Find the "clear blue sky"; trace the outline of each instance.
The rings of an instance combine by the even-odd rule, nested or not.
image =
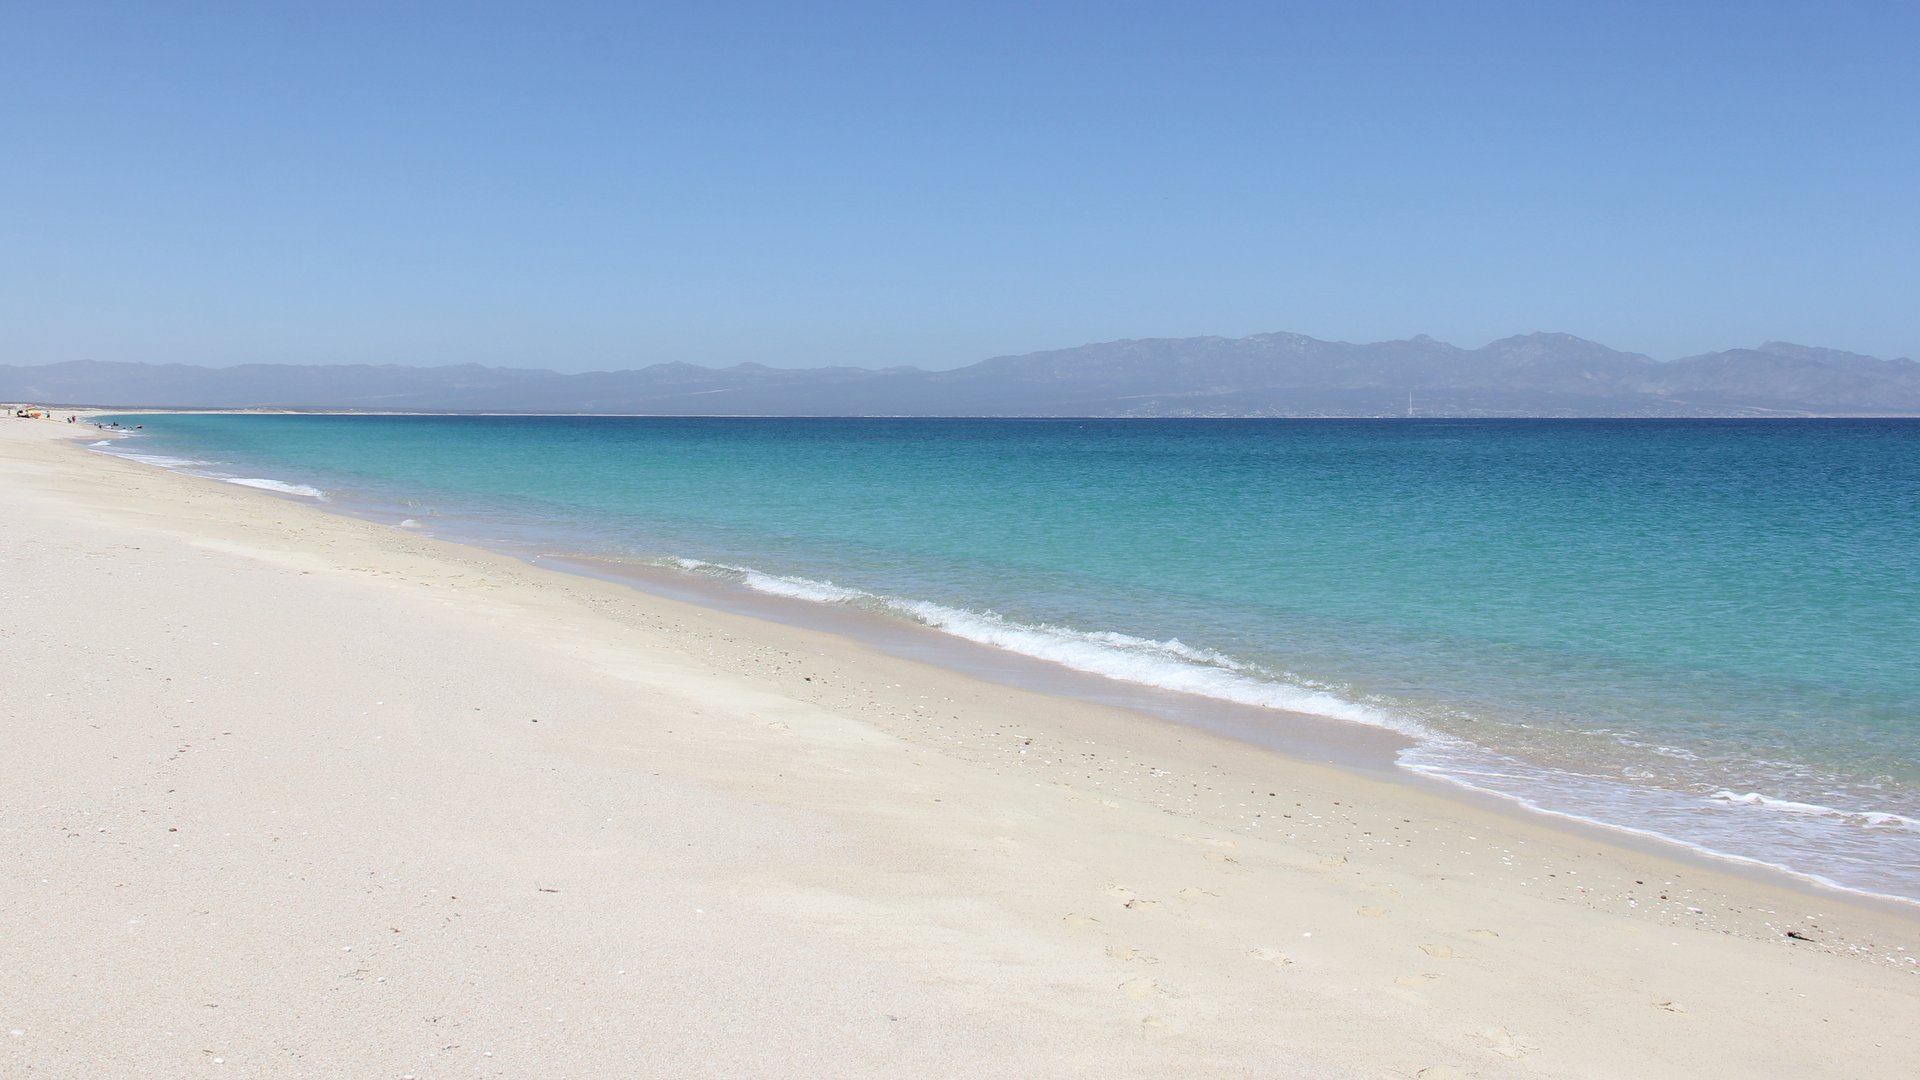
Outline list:
[[[747,4],[0,2],[0,361],[485,363],[581,370],[663,362],[952,366],[995,355],[1119,338],[1289,331],[1352,341],[1428,334],[1466,346],[1529,330],[1560,330],[1663,358],[1775,339],[1920,358],[1920,5],[1912,3]]]

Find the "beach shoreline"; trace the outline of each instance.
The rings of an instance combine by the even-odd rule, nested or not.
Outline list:
[[[615,582],[682,602],[853,638],[875,649],[1028,690],[1123,708],[1309,760],[1427,787],[1504,811],[1531,815],[1694,862],[1920,910],[1920,885],[1866,868],[1907,865],[1906,852],[1893,843],[1834,864],[1818,842],[1789,837],[1782,849],[1725,832],[1719,812],[1734,804],[1767,803],[1750,827],[1782,826],[1797,814],[1815,814],[1829,821],[1872,818],[1878,805],[1837,794],[1797,792],[1781,800],[1766,775],[1718,776],[1715,789],[1624,785],[1570,799],[1555,783],[1583,785],[1590,769],[1623,776],[1664,761],[1562,761],[1557,767],[1526,755],[1507,757],[1477,729],[1437,729],[1418,718],[1418,701],[1375,707],[1364,693],[1309,694],[1302,713],[1285,703],[1233,700],[1281,686],[1300,692],[1297,675],[1167,689],[1206,667],[1150,665],[1136,677],[1123,654],[1096,647],[1088,658],[1072,635],[1117,624],[1134,643],[1183,649],[1186,631],[1169,643],[1133,637],[1130,624],[1064,619],[1058,635],[1045,617],[1003,624],[995,614],[1007,595],[950,606],[835,584],[846,567],[817,558],[794,576],[762,571],[758,551],[716,562],[661,555],[622,556],[606,535],[568,538],[566,530],[464,512],[457,497],[443,508],[388,488],[382,497],[349,494],[311,473],[264,471],[251,478],[228,475],[227,468],[270,469],[263,465],[196,468],[194,462],[146,458],[137,439],[128,456],[263,490],[348,515]],[[1628,718],[1622,742],[1641,746],[1662,736]],[[1616,703],[1590,702],[1599,721],[1581,720],[1574,727],[1611,726]],[[701,541],[683,536],[661,548],[657,539],[641,546],[670,552],[705,550]],[[1844,845],[1882,828],[1852,825],[1823,840]],[[1891,812],[1892,836],[1912,821],[1910,808]],[[1281,672],[1270,655],[1254,663]],[[1224,657],[1230,671],[1244,656]]]
[[[33,1076],[89,1075],[82,1063],[151,1061],[158,1076],[219,1057],[261,1075],[493,1073],[769,1074],[1186,1075],[1891,1075],[1920,1045],[1900,1022],[1920,1000],[1920,919],[1904,908],[1685,858],[1393,777],[1369,776],[1107,706],[979,681],[841,636],[745,617],[416,535],[243,488],[88,453],[49,422],[0,427],[11,514],[0,536],[12,574],[5,624],[33,687],[7,710],[23,748],[8,771],[8,914],[33,930],[8,958],[41,977],[32,996],[9,991],[1,1050]],[[277,961],[296,974],[284,987],[195,958],[191,989],[243,982],[259,992],[207,1003],[131,990],[220,937],[193,923],[188,892],[214,878],[174,856],[177,833],[137,830],[109,857],[99,846],[143,816],[220,823],[229,835],[271,831],[259,792],[210,772],[187,789],[143,786],[182,758],[170,724],[211,746],[239,731],[338,823],[308,888],[264,884],[286,838],[221,851],[215,862],[256,884],[223,894],[224,923],[250,926],[256,966]],[[425,954],[350,975],[276,935],[278,914],[327,926],[362,956],[374,922]],[[669,932],[632,926],[690,880],[731,911],[718,954],[686,906]],[[481,950],[426,899],[465,875],[502,946]],[[598,1036],[578,1043],[488,995],[535,983]],[[638,988],[596,968],[610,945],[647,936],[662,982]],[[358,852],[393,879],[357,918],[337,910]],[[301,1025],[291,1019],[324,982],[351,981],[355,1002]],[[509,1032],[487,1056],[465,1037],[433,1044],[447,1016]],[[183,649],[193,625],[263,665],[251,684],[213,647]],[[118,919],[129,886],[173,919],[150,933]],[[115,687],[105,643],[163,662]],[[622,827],[583,843],[584,805],[618,805]],[[87,955],[108,924],[148,939],[138,952]],[[723,837],[663,841],[693,818],[731,822]],[[146,679],[211,685],[188,710]],[[715,1000],[786,1010],[768,1032]],[[639,1010],[667,1039],[616,1030],[621,1010]],[[321,781],[345,763],[371,772],[343,795]],[[171,1027],[230,1050],[182,1049],[154,1034]],[[501,804],[462,816],[440,804],[480,792]],[[399,819],[344,796],[377,793],[410,813]],[[79,1033],[106,1018],[121,1031],[89,1047]],[[348,1033],[372,1016],[384,1036],[357,1044]],[[633,803],[641,779],[662,789],[659,805]],[[284,709],[291,683],[318,693]],[[447,867],[423,853],[458,850]]]
[[[1113,708],[1287,758],[1421,790],[1501,814],[1515,815],[1607,843],[1793,890],[1805,890],[1811,899],[1836,896],[1897,917],[1920,921],[1920,900],[1851,887],[1782,865],[1720,852],[1661,834],[1555,810],[1441,774],[1415,770],[1400,763],[1400,752],[1419,743],[1412,737],[1390,729],[1327,716],[1245,704],[1173,691],[1085,672],[974,642],[917,624],[706,581],[650,563],[616,563],[587,556],[506,553],[537,565],[608,581],[660,598],[845,638],[900,659],[919,661],[956,674],[1032,693]]]

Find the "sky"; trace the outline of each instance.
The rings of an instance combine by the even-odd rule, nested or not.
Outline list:
[[[660,363],[954,367],[988,357],[1116,339],[1287,331],[1356,342],[1429,335],[1471,348],[1519,332],[1560,331],[1663,359],[1778,340],[1920,359],[1920,87],[1913,76],[1920,6],[1912,3],[813,3],[244,3],[0,0],[0,365],[87,359],[175,363],[474,363],[580,372]]]

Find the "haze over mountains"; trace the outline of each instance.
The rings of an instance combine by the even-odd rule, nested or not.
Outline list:
[[[991,359],[953,370],[832,368],[786,369],[747,363],[719,370],[672,362],[633,370],[574,374],[468,365],[444,367],[247,365],[227,368],[84,361],[27,367],[0,365],[0,400],[121,407],[253,408],[716,415],[1086,416],[1138,417],[1408,415],[1435,416],[1594,416],[1920,415],[1920,363],[1776,342],[1662,362],[1564,334],[1535,332],[1467,350],[1428,337],[1364,344],[1323,341],[1289,332],[1237,338],[1204,337],[1116,341]]]

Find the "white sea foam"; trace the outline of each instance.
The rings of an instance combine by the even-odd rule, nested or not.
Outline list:
[[[743,580],[748,587],[764,593],[823,603],[849,603],[869,598],[870,594],[837,586],[830,582],[765,574],[755,571],[746,571]]]
[[[320,501],[330,501],[327,492],[313,486],[263,478],[226,476],[217,471],[216,463],[198,459],[126,450],[117,442],[101,441],[90,445],[97,447],[112,447],[102,452],[140,463],[222,480],[233,484],[310,498]]]
[[[1889,832],[1917,832],[1914,820],[1894,813],[1844,810],[1724,789],[1708,794],[1631,783],[1622,777],[1580,772],[1532,763],[1448,734],[1435,733],[1399,754],[1399,764],[1410,771],[1509,801],[1539,813],[1674,844],[1711,858],[1765,867],[1826,887],[1917,904],[1904,877],[1887,863]],[[1756,809],[1764,819],[1728,810],[1735,807]]]
[[[1733,805],[1757,807],[1772,811],[1822,818],[1848,825],[1867,828],[1920,831],[1920,823],[1898,814],[1874,811],[1852,811],[1808,803],[1770,797],[1756,792],[1738,793],[1728,790],[1720,790],[1709,796],[1713,800]]]
[[[1387,712],[1345,699],[1328,691],[1264,677],[1264,673],[1212,650],[1196,649],[1175,639],[1153,640],[1110,631],[1083,631],[1066,627],[1020,623],[991,612],[981,612],[929,602],[884,596],[813,579],[769,574],[749,568],[677,558],[671,564],[690,571],[726,577],[759,592],[818,603],[855,605],[903,616],[952,636],[1107,678],[1241,704],[1323,716],[1420,736],[1422,729]]]
[[[112,444],[117,448],[106,452],[126,459],[162,468],[178,470],[191,470],[211,466],[211,462],[195,459],[147,453],[141,453],[118,449],[118,444]]]
[[[1176,640],[1158,641],[1110,632],[1088,633],[1057,626],[1020,624],[991,612],[981,613],[926,602],[892,601],[889,605],[931,627],[961,638],[1050,662],[1075,670],[1133,683],[1247,705],[1319,715],[1417,735],[1421,729],[1387,713],[1325,691],[1258,677],[1242,664],[1211,660],[1215,654],[1191,648]]]
[[[296,484],[265,478],[242,478],[226,477],[226,482],[238,485],[327,501],[327,494],[320,489],[308,485]]]
[[[1686,833],[1668,822],[1691,817],[1685,804],[1695,798],[1670,793],[1672,805],[1646,805],[1647,791],[1638,792],[1639,814],[1631,816],[1649,821],[1653,827],[1625,823],[1612,809],[1622,805],[1606,798],[1622,794],[1618,790],[1602,794],[1599,789],[1610,787],[1605,782],[1552,770],[1552,777],[1524,766],[1512,774],[1484,767],[1462,766],[1459,759],[1440,761],[1446,754],[1430,757],[1431,744],[1403,752],[1400,763],[1414,772],[1504,800],[1540,814],[1673,845],[1712,859],[1769,869],[1825,888],[1907,904],[1920,904],[1914,898],[1895,891],[1856,884],[1847,884],[1827,875],[1770,858],[1736,852],[1719,836],[1702,840],[1683,839]],[[1557,797],[1552,805],[1514,788],[1517,783],[1528,791],[1553,791]],[[1490,756],[1484,749],[1458,744],[1452,748]],[[1568,808],[1591,803],[1595,810]],[[1848,865],[1844,855],[1838,864]]]

